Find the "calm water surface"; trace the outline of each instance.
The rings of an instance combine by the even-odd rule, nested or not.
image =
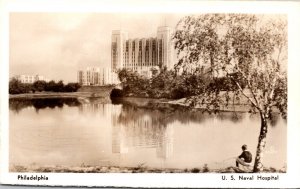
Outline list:
[[[143,165],[150,167],[165,168],[189,168],[202,167],[205,163],[211,168],[223,168],[234,164],[233,158],[240,154],[242,144],[247,144],[254,157],[260,126],[260,120],[258,116],[242,113],[235,114],[229,112],[216,115],[212,115],[189,111],[180,108],[164,109],[152,109],[140,108],[129,103],[122,103],[114,104],[109,100],[95,99],[78,101],[77,99],[50,99],[20,100],[12,99],[10,103],[9,119],[10,123],[10,165],[21,165],[26,166],[30,165],[51,166],[55,165],[68,166],[92,165],[103,166],[121,166],[125,167]],[[265,166],[270,166],[281,169],[286,163],[287,128],[286,121],[275,115],[269,126],[266,151],[264,158]]]

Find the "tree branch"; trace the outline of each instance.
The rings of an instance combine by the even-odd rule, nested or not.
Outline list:
[[[259,107],[259,103],[255,95],[254,94],[252,89],[252,85],[250,84],[249,80],[245,75],[240,69],[238,65],[237,68],[237,69],[239,73],[241,73],[244,78],[245,80],[246,78],[247,83],[248,87],[249,85],[250,91],[257,105],[256,106],[254,102],[253,106],[254,104],[256,108],[257,107],[261,112],[261,107]],[[237,84],[239,88],[241,88],[238,83]],[[242,92],[244,95],[243,91]]]
[[[254,100],[250,100],[252,99],[247,95],[246,95],[238,82],[234,80],[234,81],[243,95],[244,96],[260,111],[261,111],[261,108],[257,105],[259,104],[254,104],[256,103],[252,101]]]

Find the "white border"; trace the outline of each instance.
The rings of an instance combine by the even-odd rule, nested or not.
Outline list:
[[[165,1],[143,1],[139,0],[125,1],[107,1],[87,0],[83,1],[77,0],[60,0],[56,1],[50,0],[2,0],[0,9],[1,11],[1,63],[0,67],[1,87],[1,107],[0,111],[1,115],[1,147],[0,178],[1,183],[9,184],[34,185],[48,185],[89,186],[152,187],[260,187],[278,187],[282,188],[293,187],[300,187],[299,138],[300,133],[299,109],[300,108],[299,67],[300,39],[300,3],[294,2],[256,2],[250,1],[246,2],[236,1],[212,1],[210,2],[198,1],[169,0]],[[241,181],[237,180],[233,181],[222,181],[221,176],[225,175],[229,178],[232,174],[127,174],[115,174],[111,173],[107,174],[77,174],[65,173],[61,174],[55,173],[42,173],[36,175],[45,175],[50,179],[47,181],[17,181],[17,173],[8,173],[8,130],[9,126],[8,121],[8,99],[9,47],[9,12],[113,12],[117,13],[120,12],[145,13],[143,12],[184,13],[188,12],[195,13],[210,13],[214,12],[223,13],[229,12],[236,13],[279,13],[288,14],[289,39],[288,90],[288,145],[287,174],[279,174],[280,179],[277,181]],[[278,175],[276,174],[260,174],[263,175]]]

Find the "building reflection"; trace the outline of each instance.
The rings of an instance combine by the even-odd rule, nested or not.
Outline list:
[[[173,127],[165,124],[161,116],[154,112],[149,112],[137,109],[133,107],[124,107],[123,105],[121,113],[116,117],[116,114],[112,115],[113,116],[112,127],[112,153],[128,153],[130,148],[153,148],[156,150],[156,154],[158,158],[166,159],[172,156],[173,152]]]
[[[125,103],[113,104],[105,102],[101,99],[95,100],[89,99],[91,100],[82,102],[78,109],[83,113],[99,114],[108,118],[107,120],[112,122],[104,124],[111,124],[111,137],[112,153],[119,154],[124,154],[129,153],[130,149],[143,148],[150,148],[154,149],[158,158],[165,159],[172,158],[174,142],[174,133],[173,122],[178,121],[179,123],[186,124],[193,122],[200,124],[212,115],[198,111],[188,111],[184,109],[176,108],[170,109],[155,109],[138,107],[132,104]],[[229,112],[224,112],[214,116],[214,119],[219,120],[229,120],[233,122],[237,122],[243,119],[244,115],[242,114],[233,114]]]
[[[125,140],[121,140],[124,138],[122,137],[124,132],[123,128],[119,125],[120,126],[113,126],[112,129],[112,153],[122,154],[127,153],[128,153],[128,148],[126,142],[125,144]]]
[[[164,159],[166,159],[172,156],[173,152],[173,147],[174,135],[173,137],[174,131],[172,126],[167,126],[165,132],[163,133],[163,137],[159,138],[159,140],[158,147],[156,149],[157,157]]]
[[[79,100],[80,102],[79,111],[82,113],[98,113],[104,116],[108,116],[111,115],[114,107],[110,105],[110,100],[106,98],[89,98],[91,99],[86,98],[85,99],[81,99]]]

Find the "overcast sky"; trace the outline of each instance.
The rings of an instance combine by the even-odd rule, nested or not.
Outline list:
[[[10,77],[20,74],[40,74],[50,79],[59,80],[63,80],[66,82],[75,82],[77,79],[77,71],[89,66],[106,67],[110,67],[110,53],[111,30],[121,29],[128,30],[130,38],[155,37],[157,28],[162,25],[166,25],[174,27],[183,15],[176,14],[119,14],[97,13],[10,13],[10,64],[9,68]]]

